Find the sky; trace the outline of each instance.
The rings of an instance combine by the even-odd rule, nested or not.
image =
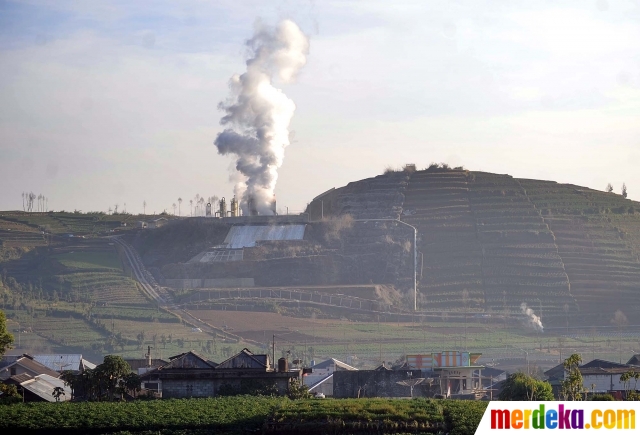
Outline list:
[[[233,157],[219,155],[213,142],[222,128],[219,103],[229,97],[229,78],[246,70],[246,44],[258,22],[271,26],[283,19],[293,19],[310,39],[308,60],[293,83],[275,83],[297,105],[276,189],[279,211],[300,212],[314,196],[352,181],[381,174],[387,166],[399,168],[409,162],[423,168],[436,161],[471,169],[575,184],[603,190],[609,182],[618,193],[625,182],[631,199],[640,200],[640,0],[543,0],[534,2],[509,0],[388,1],[384,0],[269,1],[239,0],[134,1],[0,0],[0,210],[22,209],[22,191],[48,196],[51,210],[107,211],[117,205],[131,213],[146,212],[172,211],[172,204],[183,197],[182,216],[189,213],[188,201],[196,196],[233,196]]]

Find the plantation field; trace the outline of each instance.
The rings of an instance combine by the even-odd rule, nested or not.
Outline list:
[[[355,322],[344,320],[287,317],[276,313],[240,311],[195,310],[190,313],[216,327],[223,328],[249,341],[251,349],[270,349],[272,338],[276,334],[276,357],[288,350],[298,357],[308,362],[312,359],[319,361],[331,357],[350,362],[355,366],[372,368],[383,362],[395,361],[405,354],[438,352],[444,350],[465,350],[483,353],[482,364],[492,364],[499,368],[505,365],[511,366],[526,367],[526,360],[543,367],[550,367],[559,363],[561,354],[566,356],[570,352],[579,352],[594,358],[613,358],[617,361],[640,350],[640,329],[630,329],[622,341],[611,328],[600,330],[585,330],[578,328],[558,328],[549,333],[541,334],[529,332],[520,325],[509,322],[503,324],[498,318],[489,323],[475,319],[469,313],[466,325],[461,318],[452,319],[443,316],[442,322],[394,322],[392,318],[381,317],[381,322]]]
[[[57,259],[60,263],[69,268],[76,269],[114,269],[122,271],[122,264],[119,257],[115,251],[99,251],[97,252],[72,252],[54,255],[53,258]]]
[[[267,433],[351,434],[360,433],[396,434],[401,433],[448,433],[452,435],[470,435],[474,433],[486,406],[486,402],[443,400],[346,399],[342,400],[327,399],[323,400],[311,399],[294,401],[284,398],[237,396],[219,398],[152,401],[138,401],[125,403],[91,402],[36,403],[20,404],[0,407],[0,430],[24,433],[106,434],[126,433],[201,434],[209,433],[236,434],[260,432]]]
[[[193,350],[216,362],[221,362],[248,345],[244,343],[237,343],[225,340],[220,337],[215,338],[206,333],[193,330],[190,326],[179,323],[147,322],[114,319],[113,324],[113,330],[115,334],[120,334],[131,342],[123,347],[116,347],[111,353],[130,358],[142,358],[148,346],[152,346],[153,358],[167,359],[172,356]],[[134,343],[139,333],[144,333],[144,343],[141,350],[139,345]],[[112,323],[109,319],[104,321],[106,328],[112,331]],[[255,346],[248,346],[257,351]],[[210,342],[208,348],[206,342]],[[164,336],[165,341],[161,340]]]
[[[87,349],[91,349],[92,344],[106,339],[105,334],[95,330],[90,324],[85,321],[80,319],[47,317],[39,318],[33,322],[33,331],[39,335],[52,341],[57,342],[63,345],[71,345],[81,347]]]

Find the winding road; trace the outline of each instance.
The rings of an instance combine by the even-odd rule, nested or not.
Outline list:
[[[136,279],[141,286],[144,293],[149,297],[157,302],[160,307],[182,319],[192,326],[199,328],[204,332],[214,336],[222,337],[234,340],[248,342],[254,344],[253,340],[249,340],[228,332],[221,328],[216,327],[205,322],[200,319],[195,317],[185,310],[180,308],[175,304],[171,295],[165,290],[157,284],[151,273],[147,271],[139,255],[133,247],[119,236],[113,236],[109,238],[121,247],[127,261],[131,268]]]

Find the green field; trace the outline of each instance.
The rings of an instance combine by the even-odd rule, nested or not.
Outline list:
[[[52,256],[65,266],[72,269],[114,269],[122,271],[122,263],[115,251],[106,251],[102,252],[74,252],[59,254]]]
[[[312,399],[293,401],[283,398],[274,398],[247,396],[157,401],[140,401],[125,403],[94,402],[90,403],[35,403],[0,406],[0,430],[25,433],[52,433],[60,431],[66,434],[108,434],[125,433],[154,434],[203,434],[207,433],[226,434],[267,433],[347,434],[364,433],[392,434],[407,433],[469,435],[474,433],[486,406],[486,402],[442,400],[438,401],[421,399],[405,400],[365,399]]]

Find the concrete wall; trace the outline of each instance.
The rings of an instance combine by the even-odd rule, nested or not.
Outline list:
[[[162,383],[162,398],[177,398],[200,397],[212,397],[215,395],[214,384],[214,380],[164,380]]]
[[[254,278],[221,278],[217,279],[203,279],[203,288],[237,288],[254,287],[255,285]]]
[[[620,381],[620,374],[600,374],[596,375],[583,375],[583,385],[586,390],[590,392],[592,391],[592,385],[595,384],[595,388],[593,391],[597,393],[602,393],[614,390],[624,391],[625,389],[624,383]],[[631,390],[635,386],[633,379],[631,382]]]
[[[163,285],[177,289],[215,288],[239,288],[254,287],[255,283],[253,278],[230,278],[204,279],[197,278],[195,279],[165,279]]]
[[[242,386],[242,382],[259,382],[267,385],[273,383],[280,394],[285,394],[288,390],[289,380],[283,377],[259,378],[246,378],[232,377],[224,378],[214,379],[188,379],[184,380],[172,379],[168,379],[162,380],[160,386],[163,398],[215,397],[223,384],[227,385],[239,391]],[[157,382],[155,381],[145,381],[148,382]]]
[[[421,370],[382,370],[378,371],[374,370],[362,370],[358,371],[335,371],[333,374],[333,397],[338,398],[377,397],[410,397],[410,388],[396,384],[397,381],[403,381],[410,377],[406,374],[411,371],[413,379],[421,377]],[[414,397],[423,395],[422,388],[419,386],[414,388]]]

